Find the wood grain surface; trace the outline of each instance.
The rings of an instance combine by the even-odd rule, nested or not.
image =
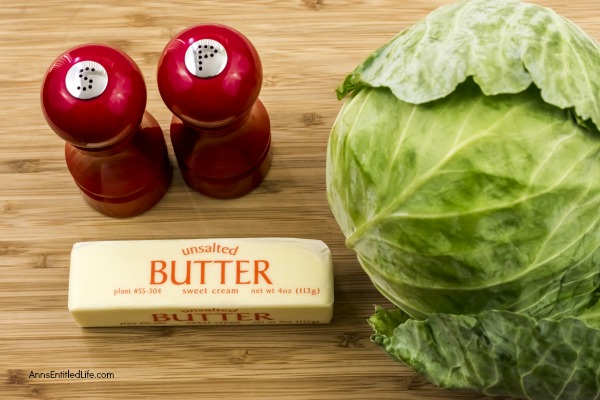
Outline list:
[[[329,210],[325,195],[325,154],[329,131],[341,106],[333,91],[350,71],[380,45],[448,0],[274,0],[228,1],[174,0],[168,2],[123,0],[103,1],[27,0],[0,4],[0,399],[135,399],[139,398],[258,399],[473,399],[485,398],[475,393],[445,391],[432,386],[405,366],[389,359],[369,338],[371,331],[366,321],[376,304],[390,305],[373,287],[351,252],[344,248],[344,239]],[[261,97],[271,117],[274,161],[265,182],[251,194],[236,200],[215,200],[201,196],[185,186],[177,169],[169,193],[155,208],[139,217],[117,220],[96,213],[84,203],[64,164],[63,143],[47,126],[40,111],[39,91],[46,68],[62,52],[80,43],[101,42],[123,49],[138,63],[145,76],[148,92],[147,109],[158,119],[167,135],[170,115],[159,96],[156,84],[156,64],[166,41],[185,27],[206,22],[225,23],[245,33],[261,54],[265,77]],[[281,236],[321,239],[332,249],[335,271],[335,312],[332,324],[321,326],[180,327],[80,329],[67,312],[69,253],[74,242],[88,240],[244,237]],[[600,0],[538,0],[575,21],[595,38],[600,40]],[[64,370],[114,374],[113,379],[34,379],[29,374]]]

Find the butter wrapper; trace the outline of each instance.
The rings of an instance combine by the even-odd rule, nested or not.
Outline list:
[[[68,308],[76,323],[82,327],[199,325],[292,324],[322,324],[331,322],[334,299],[332,255],[326,244],[317,240],[289,238],[228,238],[215,239],[137,240],[81,242],[74,244],[71,255]]]

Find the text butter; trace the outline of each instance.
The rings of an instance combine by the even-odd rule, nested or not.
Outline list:
[[[81,242],[74,244],[71,255],[68,308],[76,322],[82,327],[239,324],[307,324],[330,323],[333,311],[333,271],[331,253],[324,243],[316,240],[284,238],[242,239],[198,239]]]

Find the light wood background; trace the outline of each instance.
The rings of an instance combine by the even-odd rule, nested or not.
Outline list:
[[[357,64],[398,32],[450,0],[276,0],[227,1],[175,0],[169,2],[124,0],[106,1],[24,0],[0,4],[0,399],[192,398],[205,399],[483,399],[481,395],[437,389],[402,365],[393,361],[368,339],[371,331],[366,321],[376,304],[389,305],[372,286],[352,254],[344,248],[343,237],[330,213],[325,196],[325,154],[329,131],[340,108],[333,90]],[[40,111],[39,91],[46,68],[61,52],[81,43],[100,42],[122,48],[138,63],[145,75],[148,91],[147,109],[158,119],[168,135],[169,112],[160,99],[156,85],[156,63],[166,42],[184,27],[207,22],[225,23],[245,33],[257,48],[263,61],[265,82],[260,96],[271,116],[274,160],[270,173],[258,189],[243,198],[229,201],[207,199],[185,187],[176,169],[174,183],[165,198],[152,211],[133,219],[115,220],[96,213],[83,202],[64,164],[63,143],[47,126]],[[293,326],[81,329],[74,324],[67,311],[69,252],[73,242],[88,240],[238,237],[289,236],[324,240],[332,249],[335,267],[335,313],[333,323],[323,326]],[[600,40],[600,0],[538,0],[573,20]],[[32,379],[30,373],[68,370],[114,373],[114,380]]]

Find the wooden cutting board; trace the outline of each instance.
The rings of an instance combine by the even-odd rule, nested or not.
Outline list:
[[[21,2],[2,2],[0,13],[0,399],[183,398],[216,399],[483,399],[479,394],[439,390],[399,363],[393,361],[368,339],[371,331],[366,321],[376,304],[390,305],[373,287],[352,254],[344,246],[344,239],[331,214],[325,199],[325,154],[329,131],[341,106],[333,91],[350,71],[380,45],[448,0],[307,0],[199,1],[185,0],[136,2],[132,0],[83,2],[30,0]],[[271,116],[274,162],[265,182],[244,198],[225,201],[206,198],[186,188],[176,168],[175,179],[166,197],[152,211],[132,219],[116,220],[99,215],[84,203],[65,167],[62,141],[47,126],[40,111],[39,90],[46,69],[58,54],[80,43],[102,42],[125,50],[141,66],[148,88],[148,109],[168,132],[170,114],[158,95],[155,72],[160,52],[171,37],[187,26],[216,21],[236,28],[247,35],[261,54],[265,77],[261,97]],[[321,239],[331,247],[335,268],[335,314],[332,324],[321,326],[294,326],[82,329],[76,326],[67,312],[69,252],[74,242],[92,240],[242,237],[281,236]],[[583,0],[538,0],[539,4],[553,7],[600,40],[600,1]],[[111,379],[35,379],[32,374],[68,371],[84,375],[110,373]]]

